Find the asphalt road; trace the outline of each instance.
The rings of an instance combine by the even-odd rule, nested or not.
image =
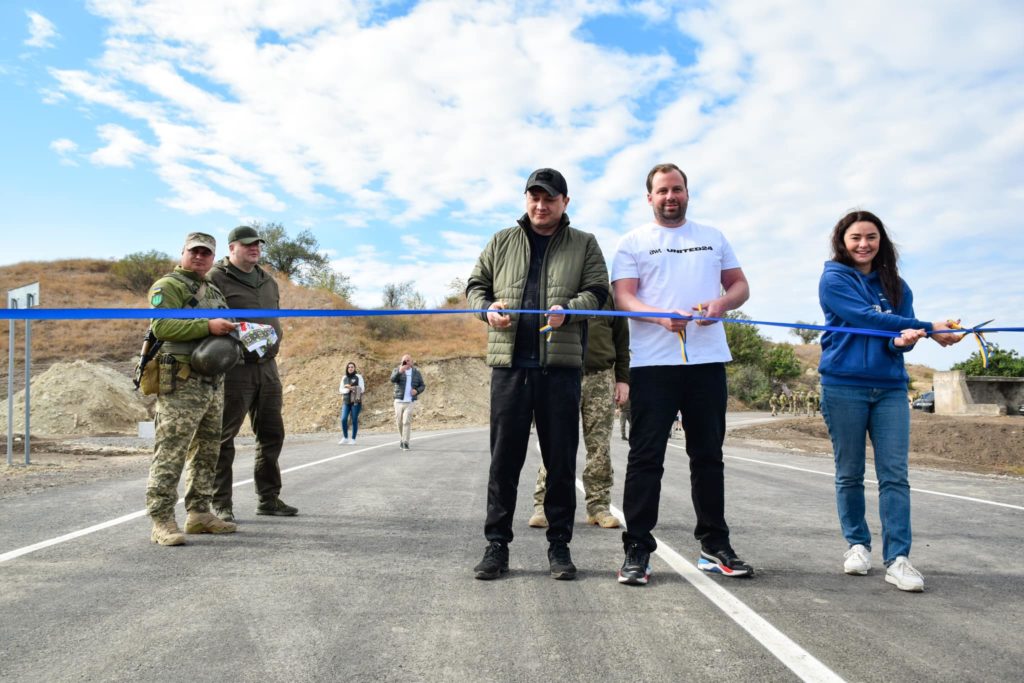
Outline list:
[[[358,446],[336,446],[337,435],[293,438],[286,444],[283,498],[302,510],[298,518],[257,518],[251,482],[236,488],[239,534],[191,537],[185,547],[164,548],[149,544],[141,475],[0,498],[0,679],[7,681],[567,681],[816,680],[987,681],[1020,680],[1024,666],[1024,480],[927,471],[912,471],[915,544],[912,557],[927,581],[924,594],[904,594],[884,582],[876,541],[875,568],[866,578],[842,574],[843,542],[838,531],[828,458],[727,447],[727,510],[735,548],[758,569],[752,580],[708,576],[693,569],[697,554],[683,441],[673,439],[668,457],[652,582],[646,587],[619,586],[614,577],[623,555],[618,531],[585,526],[580,507],[572,552],[581,574],[574,583],[549,578],[543,531],[526,527],[538,454],[532,451],[523,474],[509,576],[493,582],[474,581],[471,568],[482,557],[488,442],[486,429],[429,433],[414,431],[413,451],[401,452],[391,434],[363,434]],[[612,500],[619,506],[627,447],[617,437],[612,446],[618,482]],[[251,477],[250,447],[236,459],[236,480]],[[738,414],[733,423],[761,417]],[[878,529],[875,509],[868,520]]]

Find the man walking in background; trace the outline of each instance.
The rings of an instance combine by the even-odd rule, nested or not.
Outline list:
[[[400,439],[400,450],[410,450],[411,426],[415,404],[420,394],[426,389],[421,373],[415,366],[413,360],[409,354],[404,354],[399,366],[392,371],[390,380],[394,385],[394,406],[397,428]]]
[[[221,519],[234,520],[232,500],[233,465],[235,454],[234,440],[247,416],[256,439],[254,471],[255,490],[258,496],[256,515],[295,516],[299,510],[280,499],[282,479],[278,460],[283,446],[285,432],[282,414],[283,402],[282,385],[275,360],[280,348],[282,332],[279,318],[251,318],[248,322],[272,325],[277,335],[277,342],[269,346],[262,356],[253,351],[245,351],[244,361],[226,374],[224,416],[214,498],[214,511]],[[228,234],[229,255],[214,266],[211,272],[211,279],[225,295],[229,309],[276,309],[280,307],[279,288],[275,279],[259,265],[263,241],[256,229],[249,226],[238,226]]]

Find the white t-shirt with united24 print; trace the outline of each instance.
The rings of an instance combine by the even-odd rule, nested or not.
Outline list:
[[[637,297],[644,303],[662,309],[689,312],[696,306],[721,296],[721,271],[740,267],[732,248],[721,232],[715,228],[688,220],[681,226],[674,228],[663,227],[652,222],[634,229],[620,239],[612,264],[611,280],[638,279]],[[629,321],[630,335],[631,367],[683,364],[679,336],[656,324],[631,320]],[[722,323],[706,326],[689,323],[686,328],[687,364],[726,362],[732,360]]]

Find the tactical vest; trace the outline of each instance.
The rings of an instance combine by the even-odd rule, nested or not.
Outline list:
[[[184,285],[191,295],[190,299],[186,302],[185,307],[190,308],[197,308],[208,299],[207,295],[211,290],[208,283],[204,281],[196,281],[177,272],[173,271],[166,276],[172,278]],[[194,350],[203,339],[185,342],[175,341],[165,341],[160,349],[162,353],[178,356],[190,356]],[[202,288],[202,300],[196,298]]]

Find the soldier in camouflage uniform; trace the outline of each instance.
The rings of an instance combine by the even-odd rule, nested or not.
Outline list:
[[[628,440],[627,424],[631,423],[630,401],[627,399],[618,406],[619,419],[621,435],[622,440]]]
[[[208,335],[227,335],[236,325],[226,318],[194,319],[152,319],[151,328],[156,337],[163,342],[159,356],[152,361],[160,364],[160,389],[156,405],[156,442],[146,492],[147,510],[153,521],[151,540],[161,545],[183,545],[186,539],[176,524],[174,509],[177,501],[177,487],[182,471],[187,465],[185,505],[187,512],[185,533],[228,533],[236,531],[236,525],[219,519],[210,512],[216,464],[220,448],[221,426],[224,401],[223,376],[205,377],[193,371],[189,363],[192,351]],[[191,232],[186,239],[179,266],[153,284],[148,296],[152,308],[227,308],[223,294],[205,277],[213,264],[216,243],[211,235]]]
[[[771,416],[776,416],[778,407],[778,394],[772,393],[769,399],[769,406],[771,410]]]
[[[581,413],[584,443],[586,447],[586,461],[582,475],[587,507],[586,523],[608,528],[619,528],[619,521],[610,511],[613,472],[610,453],[615,407],[627,405],[629,386],[629,335],[627,319],[623,317],[595,316],[588,321],[588,340],[581,389]],[[530,527],[544,528],[548,526],[544,510],[544,501],[546,490],[546,470],[541,463],[534,493],[535,512],[528,522]],[[615,310],[614,302],[610,294],[602,309]]]

